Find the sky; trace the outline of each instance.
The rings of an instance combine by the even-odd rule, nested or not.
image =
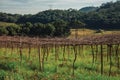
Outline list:
[[[79,9],[83,7],[92,6],[99,6],[103,3],[104,3],[108,2],[113,1],[113,2],[117,0],[0,0],[0,12],[3,12],[15,14],[35,14],[41,11],[47,10],[50,9],[67,9],[71,8],[75,9]]]

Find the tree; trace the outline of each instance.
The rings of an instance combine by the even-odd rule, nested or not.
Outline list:
[[[30,30],[30,35],[33,36],[44,36],[44,29],[43,31],[44,27],[44,24],[40,23],[34,23],[32,28]]]
[[[21,32],[20,30],[21,35],[30,35],[30,31],[33,26],[32,23],[28,22],[24,23],[26,24],[21,24]]]
[[[53,36],[54,32],[55,32],[55,28],[54,25],[53,25],[49,23],[50,24],[46,24],[44,30],[46,36]]]
[[[53,22],[54,27],[55,25],[55,29],[54,36],[63,37],[68,36],[70,33],[70,29],[67,23],[68,22],[66,22],[63,20],[60,20]]]
[[[0,26],[0,36],[5,35],[9,34],[8,33],[8,30],[7,32],[6,27]]]
[[[6,28],[7,32],[8,30],[8,35],[13,36],[18,35],[18,34],[20,31],[20,26],[12,25],[8,26]]]

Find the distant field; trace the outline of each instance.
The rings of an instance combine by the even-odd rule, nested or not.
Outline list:
[[[97,35],[110,34],[120,33],[120,30],[98,30],[86,29],[82,30],[84,29],[79,29],[78,32],[78,39],[80,37],[92,35]],[[75,36],[75,29],[71,29],[71,36],[70,34],[69,38],[74,38]]]

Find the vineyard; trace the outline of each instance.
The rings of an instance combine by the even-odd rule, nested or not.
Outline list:
[[[106,78],[100,78],[102,79],[108,80],[111,76],[111,79],[115,80],[119,80],[120,76],[120,34],[105,34],[107,35],[102,35],[83,37],[78,39],[62,38],[40,38],[36,37],[34,38],[26,37],[22,37],[14,36],[16,37],[1,36],[0,39],[0,66],[0,70],[3,69],[0,73],[0,80],[50,80],[66,80],[70,79],[75,80],[79,80],[83,79],[92,80],[101,79],[99,78],[89,78],[84,78],[80,75],[85,73],[83,72],[87,72],[87,74],[96,74],[102,76],[107,75],[105,76],[109,76],[105,79]],[[29,72],[25,72],[22,66],[24,66],[28,68]],[[4,71],[6,71],[11,74],[8,74]],[[15,78],[16,75],[20,77]],[[6,66],[8,61],[8,66]]]

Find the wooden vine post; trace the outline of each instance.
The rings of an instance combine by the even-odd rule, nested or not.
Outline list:
[[[41,45],[43,46],[43,52],[42,59],[42,63],[41,66],[43,72],[44,70],[44,64],[45,52],[45,44]]]
[[[116,54],[116,61],[118,69],[120,68],[120,65],[119,56],[118,52],[119,54],[119,45],[120,44],[116,45],[116,52],[115,50]]]
[[[103,45],[101,43],[101,74],[103,74]]]
[[[4,48],[5,52],[4,50],[4,55],[6,55],[8,49],[8,45],[7,40],[8,42],[7,37],[6,35],[5,38],[5,50]]]
[[[55,43],[54,45],[55,49],[54,47],[55,51],[55,60],[57,63],[57,53],[58,55],[57,50],[57,45]]]
[[[107,63],[109,59],[109,55],[110,51],[109,52],[110,48],[109,50],[109,45],[107,45]]]
[[[30,60],[31,48],[31,44],[29,42],[28,46],[29,44],[28,51],[29,58]]]
[[[98,51],[98,45],[96,45],[96,54],[95,61],[97,61],[97,57]]]
[[[109,45],[109,50],[110,48],[109,52],[110,51],[109,55],[110,57],[109,56],[110,61],[110,65],[109,72],[109,77],[111,75],[111,71],[112,65],[112,56],[111,58],[112,50],[112,45]]]
[[[63,61],[67,60],[65,58],[66,47],[67,46],[63,45]]]
[[[20,51],[19,49],[20,57],[20,64],[22,64],[22,43],[21,38],[20,36],[19,43],[19,47]]]
[[[14,45],[12,41],[12,37],[11,40],[11,56],[13,53],[14,46],[13,48]],[[14,41],[14,36],[13,39]]]
[[[49,53],[49,45],[46,45],[46,55],[47,53],[46,57],[46,61],[48,61]]]
[[[94,49],[92,44],[91,46],[92,52],[92,56],[93,58],[92,59],[93,64],[95,60],[94,59]]]
[[[68,45],[67,48],[68,59],[69,61],[70,51],[70,45]]]
[[[39,64],[39,70],[42,71],[41,60],[41,54],[40,45],[38,45],[38,52]]]
[[[75,63],[77,58],[76,45],[73,45],[74,56],[73,65],[73,70],[72,74],[74,77],[74,73]]]

